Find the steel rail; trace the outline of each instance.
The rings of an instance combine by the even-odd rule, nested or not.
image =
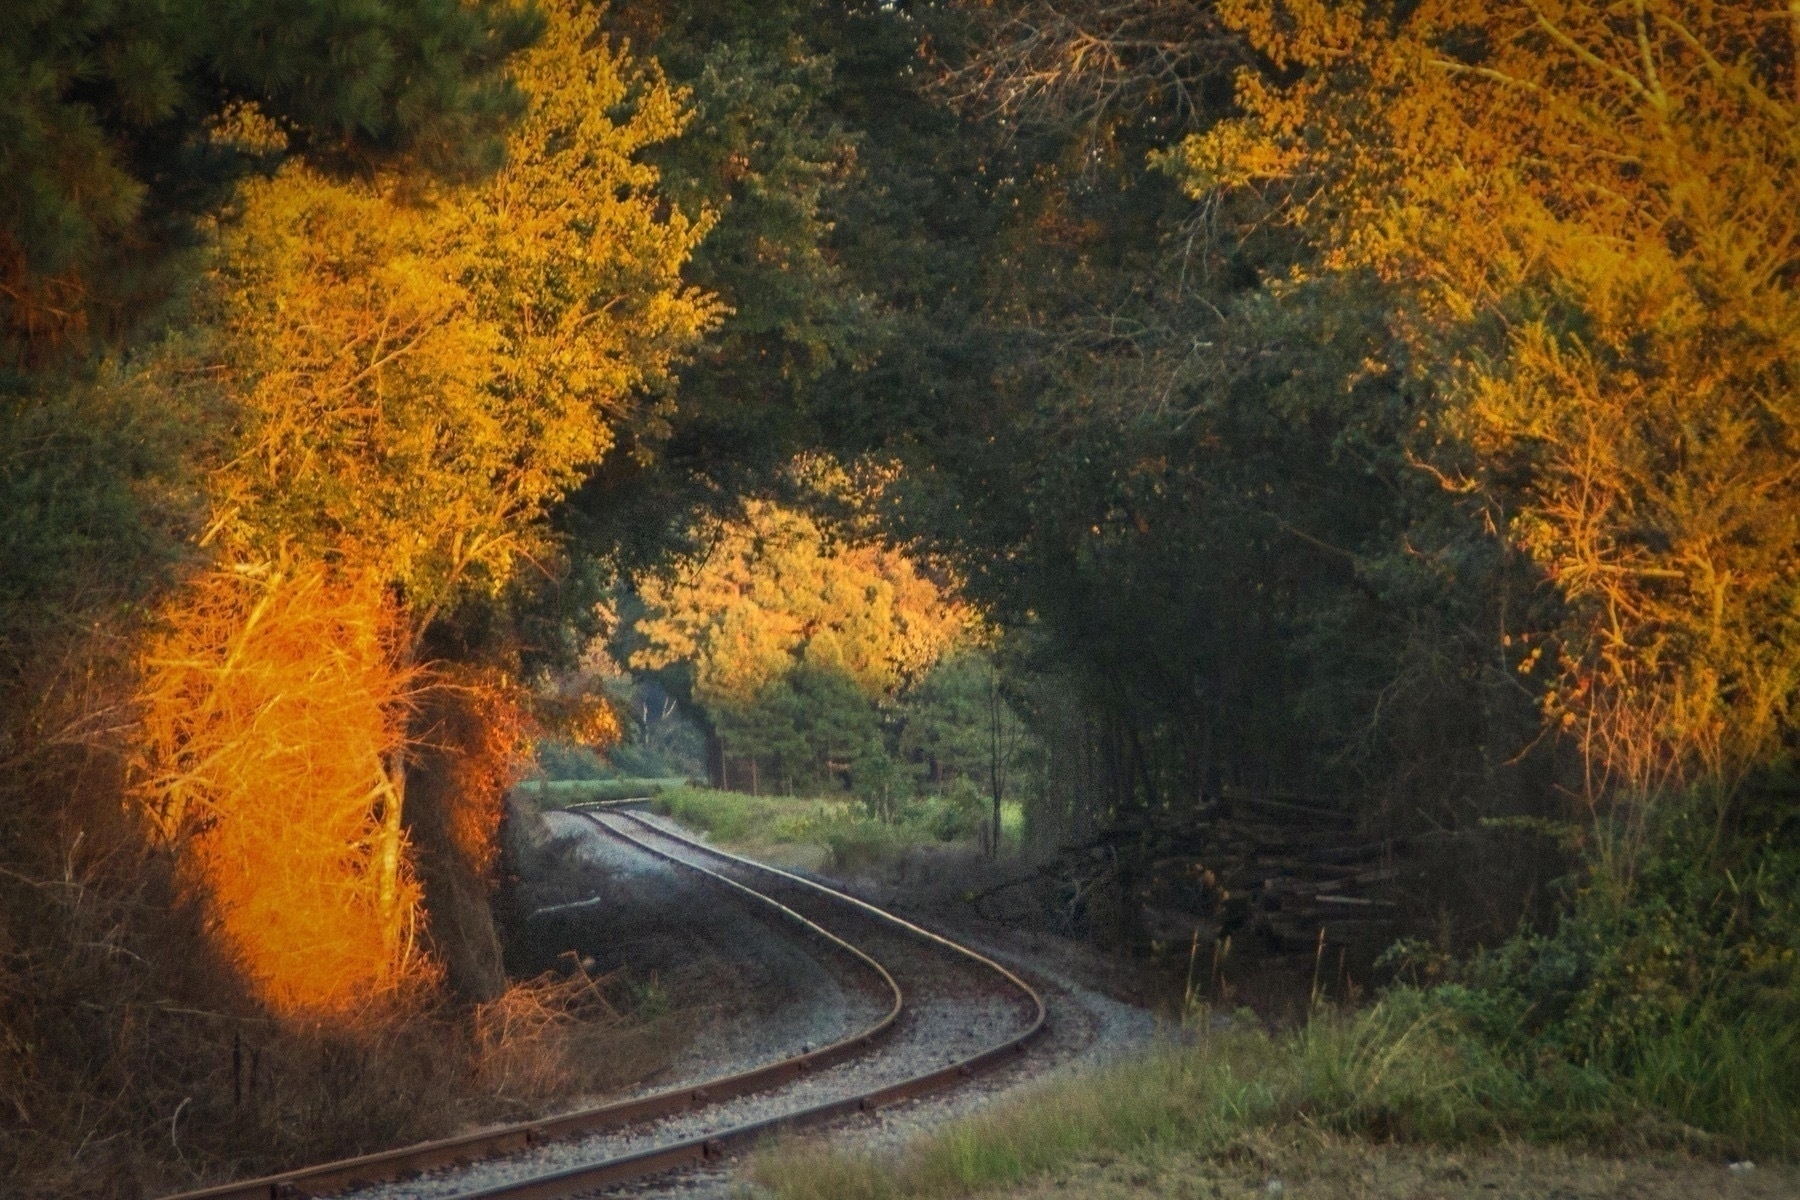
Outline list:
[[[947,949],[998,974],[1027,1000],[1033,1015],[1025,1030],[976,1054],[893,1083],[822,1104],[657,1147],[454,1194],[443,1200],[558,1200],[647,1175],[716,1161],[761,1141],[772,1134],[874,1109],[943,1089],[1016,1056],[1047,1029],[1047,1012],[1041,995],[1010,970],[989,957],[866,902],[793,873],[726,852],[662,828],[631,813],[615,810],[607,815],[623,817],[661,837],[712,856],[785,879],[855,907],[918,938]],[[591,814],[585,814],[595,825],[671,862],[704,872],[708,869],[655,847]]]
[[[607,816],[626,820],[661,837],[709,855],[758,872],[775,876],[856,908],[915,937],[934,943],[1001,975],[1009,984],[1029,999],[1036,1009],[1037,1025],[1047,1019],[1043,1001],[1036,991],[1016,974],[992,958],[848,893],[793,872],[723,850],[696,839],[660,826],[629,810],[612,810]],[[696,865],[644,846],[648,850],[670,860],[690,866]],[[591,822],[604,828],[607,824],[591,813],[581,813]]]
[[[768,1089],[859,1054],[890,1035],[905,1007],[904,993],[887,968],[868,953],[787,906],[733,879],[682,861],[679,865],[770,908],[871,970],[892,1000],[888,1012],[874,1024],[824,1047],[733,1074],[633,1099],[597,1106],[562,1115],[495,1128],[168,1196],[163,1200],[296,1200],[380,1183],[416,1173],[514,1154],[550,1142],[693,1111],[731,1098]],[[635,840],[596,820],[592,823],[619,839],[639,846]],[[670,856],[646,850],[658,858],[678,862]]]

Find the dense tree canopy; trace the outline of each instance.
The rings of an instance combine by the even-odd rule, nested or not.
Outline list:
[[[1323,252],[1320,270],[1371,273],[1397,289],[1395,326],[1445,399],[1431,463],[1449,485],[1483,489],[1508,537],[1539,563],[1572,609],[1557,633],[1559,688],[1544,698],[1548,717],[1581,727],[1596,766],[1641,789],[1696,775],[1731,780],[1784,742],[1800,677],[1793,599],[1800,562],[1800,495],[1794,493],[1800,310],[1793,288],[1800,164],[1791,41],[1770,41],[1770,15],[1748,6],[1419,5],[1398,25],[1312,4],[1221,6],[1276,68],[1299,75],[1286,86],[1249,71],[1238,82],[1244,115],[1184,144],[1180,158],[1195,194],[1256,186]]]
[[[0,148],[0,167],[12,184],[0,200],[0,324],[9,356],[65,341],[97,318],[114,331],[136,324],[146,269],[155,272],[157,252],[185,240],[180,220],[203,214],[251,147],[220,147],[205,136],[206,127],[246,102],[258,105],[299,148],[347,166],[401,153],[434,169],[455,171],[493,165],[505,122],[519,111],[520,97],[505,74],[506,57],[529,41],[540,24],[532,9],[494,2],[244,3],[42,0],[10,12],[7,37],[0,49],[0,113],[10,133]]]

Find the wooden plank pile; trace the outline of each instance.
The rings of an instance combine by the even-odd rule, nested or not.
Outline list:
[[[1344,948],[1359,956],[1377,953],[1398,936],[1396,843],[1357,837],[1357,821],[1345,805],[1317,799],[1230,790],[1177,825],[1163,825],[1158,839],[1163,852],[1149,865],[1141,892],[1145,931],[1162,946],[1207,945],[1228,936],[1240,944],[1255,937],[1267,952],[1317,954],[1322,946]]]

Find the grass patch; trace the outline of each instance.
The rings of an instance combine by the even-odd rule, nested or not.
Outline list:
[[[1513,1142],[1453,1147],[1383,1143],[1293,1126],[1237,1144],[1229,1155],[1208,1157],[1180,1150],[1124,1155],[1112,1160],[1079,1163],[996,1194],[1010,1200],[1243,1200],[1253,1196],[1312,1200],[1566,1200],[1790,1200],[1800,1193],[1800,1169],[1767,1163],[1743,1175],[1723,1169],[1718,1162],[1676,1155],[1622,1157],[1568,1148]]]
[[[873,817],[862,802],[850,799],[757,796],[705,788],[675,787],[658,793],[652,809],[706,835],[718,843],[751,852],[798,847],[821,847],[834,870],[851,870],[890,861],[915,847],[968,840],[973,834],[969,807],[936,796],[902,804],[893,821]],[[1003,811],[1003,830],[1010,816],[1015,831],[1023,824],[1020,813]]]
[[[562,809],[573,803],[625,799],[656,795],[673,788],[683,787],[687,782],[683,777],[629,778],[600,780],[528,780],[515,785],[514,791],[533,800],[541,810]]]
[[[1025,1182],[1076,1163],[1174,1152],[1224,1160],[1284,1130],[1444,1146],[1518,1139],[1616,1148],[1661,1145],[1728,1153],[1793,1151],[1791,1128],[1769,1143],[1704,1134],[1674,1120],[1634,1083],[1563,1063],[1527,1072],[1506,1061],[1451,1011],[1418,992],[1401,991],[1357,1013],[1320,1012],[1302,1029],[1270,1034],[1249,1018],[1236,1018],[1186,1044],[1166,1046],[1100,1071],[1038,1087],[1019,1098],[920,1138],[898,1156],[876,1156],[793,1142],[768,1152],[754,1164],[755,1179],[781,1200],[890,1200],[963,1196]]]

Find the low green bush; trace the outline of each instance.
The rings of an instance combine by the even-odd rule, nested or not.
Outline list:
[[[826,847],[834,869],[851,870],[887,861],[916,846],[972,839],[985,816],[985,801],[971,788],[951,791],[948,795],[912,799],[900,805],[890,821],[877,818],[862,802],[850,799],[757,796],[697,787],[672,787],[655,796],[653,809],[705,834],[716,841],[750,848],[806,844]]]
[[[576,803],[650,797],[670,789],[685,786],[686,780],[669,776],[665,778],[623,778],[592,780],[529,780],[516,785],[514,790],[531,798],[543,809],[563,808]]]
[[[854,807],[850,802],[773,796],[758,796],[698,787],[679,787],[662,792],[653,800],[652,809],[704,834],[718,842],[745,845],[777,845],[821,842],[820,829],[844,819],[854,819]]]
[[[1603,823],[1587,833],[1584,873],[1555,929],[1522,934],[1453,971],[1454,984],[1432,992],[1433,1001],[1464,1016],[1497,1051],[1520,1063],[1558,1062],[1602,1072],[1638,1100],[1740,1149],[1793,1153],[1800,1145],[1800,997],[1800,785],[1791,776],[1771,774],[1742,788],[1727,808],[1720,797],[1699,793],[1640,812],[1632,824]]]

